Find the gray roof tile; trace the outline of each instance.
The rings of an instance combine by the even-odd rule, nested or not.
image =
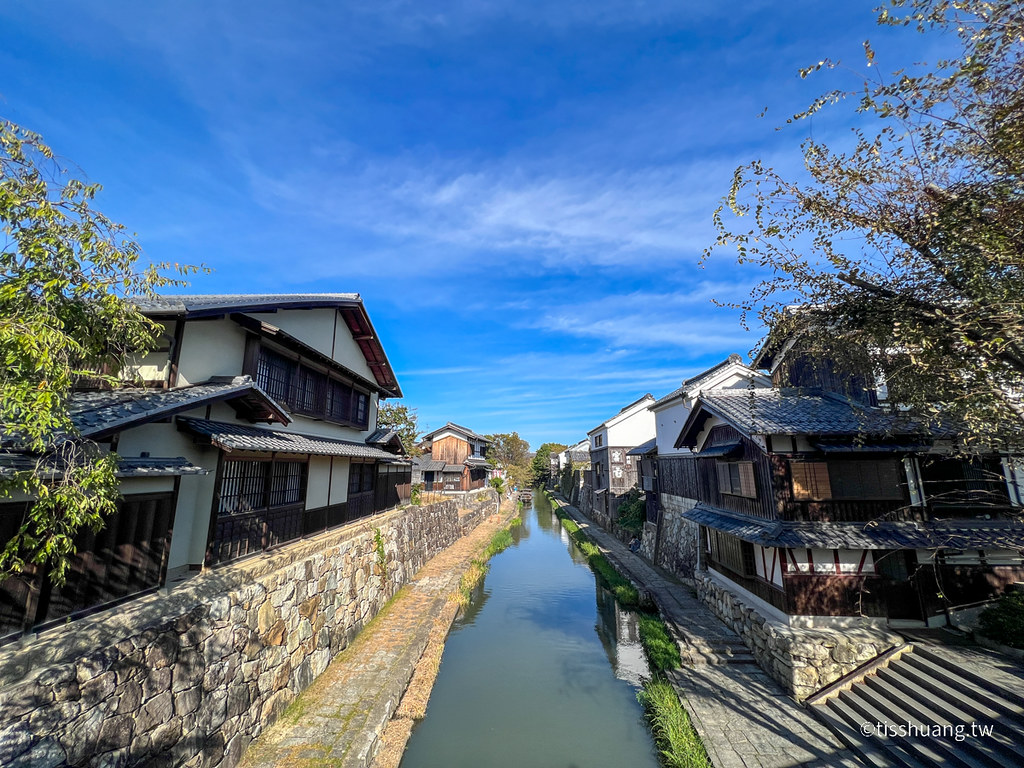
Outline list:
[[[224,381],[214,381],[170,390],[127,388],[117,390],[73,393],[70,402],[70,415],[81,436],[95,438],[198,407],[211,402],[248,397],[254,405],[261,406],[267,415],[282,423],[291,422],[290,417],[247,375]]]
[[[119,457],[116,477],[158,477],[184,475],[197,475],[208,474],[208,470],[193,464],[183,457],[164,458],[152,457]],[[17,472],[26,471],[35,471],[38,467],[36,458],[24,454],[12,453],[0,453],[0,476],[10,476]],[[55,476],[62,470],[54,464],[56,457],[47,457],[41,468],[45,474]]]
[[[168,295],[149,297],[136,297],[132,300],[142,313],[153,315],[199,314],[205,312],[222,312],[251,310],[261,308],[274,308],[322,306],[334,306],[340,303],[361,302],[359,293],[326,293],[324,294],[246,294]]]
[[[973,549],[1024,547],[1024,522],[1017,520],[947,520],[923,522],[896,522],[844,523],[783,521],[759,519],[701,504],[682,514],[684,518],[733,535],[741,539],[764,546],[798,548],[839,549],[897,549],[920,548]]]
[[[738,391],[726,390],[709,391],[702,394],[697,402],[749,434],[869,435],[918,434],[928,432],[925,427],[904,415],[861,406],[823,393],[800,390],[767,388]]]
[[[179,427],[195,435],[209,438],[212,443],[228,450],[237,450],[361,458],[395,460],[395,455],[366,444],[288,431],[279,431],[252,426],[185,417],[177,417]]]

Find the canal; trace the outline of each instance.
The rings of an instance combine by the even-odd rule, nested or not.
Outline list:
[[[631,766],[657,768],[655,748],[635,695],[648,670],[638,638],[634,613],[620,609],[611,594],[598,585],[583,556],[569,538],[543,497],[536,493],[535,507],[523,511],[524,524],[514,531],[515,544],[492,559],[490,571],[473,596],[471,604],[452,626],[425,718],[415,727],[400,768],[477,768],[481,766],[519,768],[590,768]]]

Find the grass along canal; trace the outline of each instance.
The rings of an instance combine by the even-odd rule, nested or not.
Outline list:
[[[580,547],[570,536],[571,521],[563,526],[545,496],[536,492],[533,507],[523,511],[524,524],[512,532],[513,545],[492,560],[486,578],[477,584],[447,637],[441,666],[423,719],[415,727],[401,763],[402,768],[477,766],[652,766],[659,765],[655,744],[636,694],[652,674],[639,640],[641,632],[649,638],[657,633],[659,620],[623,607],[621,601],[636,604],[636,591],[607,564],[600,565],[594,545]]]

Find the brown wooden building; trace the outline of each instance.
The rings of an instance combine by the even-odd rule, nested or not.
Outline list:
[[[424,485],[425,490],[467,491],[484,487],[487,483],[490,465],[485,456],[491,441],[467,428],[448,422],[444,427],[424,435],[421,444],[425,454],[413,462],[413,481]]]
[[[696,401],[676,444],[691,450],[693,455],[658,459],[656,472],[661,491],[698,502],[682,516],[700,526],[700,565],[787,615],[886,617],[890,620],[944,623],[949,609],[990,599],[1012,582],[1024,579],[1024,533],[1016,475],[1007,459],[992,455],[964,458],[949,454],[951,434],[839,394],[817,389],[776,388],[703,393]]]

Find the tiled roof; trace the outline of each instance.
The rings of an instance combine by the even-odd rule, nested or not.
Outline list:
[[[657,453],[657,438],[652,438],[644,443],[631,449],[632,450],[627,451],[627,455],[640,456],[650,453]]]
[[[198,418],[178,417],[179,427],[195,435],[209,438],[212,443],[228,450],[237,450],[361,458],[395,460],[395,455],[365,444],[288,431],[278,431],[252,426],[213,421]]]
[[[413,466],[421,471],[442,471],[445,466],[445,462],[440,460],[435,460],[427,456],[413,458]]]
[[[222,313],[232,311],[253,311],[257,309],[331,307],[341,303],[362,302],[359,293],[333,293],[331,294],[244,294],[170,295],[151,297],[136,297],[132,299],[141,312],[149,315],[160,316],[186,315],[191,316],[207,313]]]
[[[871,435],[914,434],[925,432],[924,428],[904,416],[858,405],[824,393],[801,390],[767,388],[738,391],[720,390],[704,392],[697,401],[707,409],[722,417],[747,434]]]
[[[202,384],[168,390],[130,388],[117,390],[73,393],[70,402],[70,414],[73,422],[83,437],[97,438],[160,418],[164,418],[214,402],[226,400],[241,400],[244,411],[252,417],[288,424],[292,419],[250,377],[243,376],[228,380],[215,380]]]
[[[446,464],[443,468],[442,472],[446,474],[452,474],[457,473],[461,475],[464,469],[465,465],[461,464]]]
[[[465,465],[472,467],[476,467],[489,466],[489,463],[486,458],[475,456],[468,456],[465,461]]]
[[[952,520],[921,522],[832,523],[762,520],[700,504],[683,514],[684,518],[733,535],[743,540],[764,546],[798,548],[839,549],[894,549],[927,548],[968,549],[1003,548],[1024,546],[1024,522],[1013,520]]]
[[[423,439],[428,439],[437,434],[447,429],[460,432],[471,439],[489,443],[492,442],[485,437],[476,433],[469,429],[449,421],[444,426],[429,433],[423,436]]]
[[[398,436],[397,430],[389,427],[379,427],[364,440],[367,444],[378,444],[390,442],[394,437]]]
[[[208,470],[193,464],[183,457],[166,458],[148,457],[119,457],[116,477],[154,477],[208,474]],[[7,453],[0,453],[0,476],[9,476],[21,471],[35,471],[37,467],[36,459],[25,454]],[[54,475],[59,474],[56,466],[43,464],[44,473]]]
[[[332,293],[328,294],[262,294],[172,295],[152,297],[136,297],[132,299],[141,312],[155,318],[187,318],[214,317],[235,312],[265,312],[287,309],[335,308],[339,310],[372,372],[377,383],[388,397],[402,397],[402,392],[390,363],[358,293]]]
[[[657,400],[651,407],[657,407],[665,404],[690,391],[699,389],[701,385],[711,378],[717,373],[728,366],[734,364],[742,364],[742,359],[739,354],[733,353],[729,357],[700,373],[683,380],[683,385]]]

